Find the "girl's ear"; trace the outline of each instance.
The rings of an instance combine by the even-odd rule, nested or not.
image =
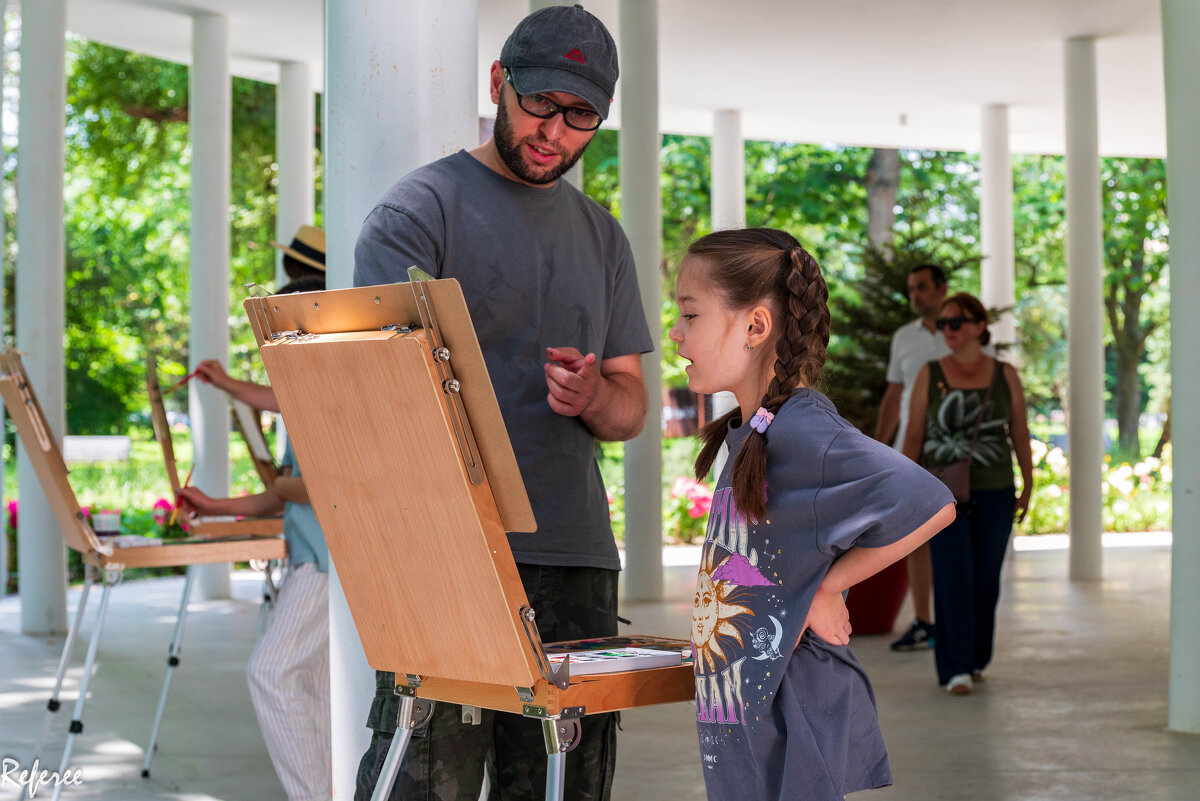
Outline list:
[[[769,340],[773,332],[773,316],[770,309],[763,304],[752,308],[748,313],[746,327],[747,345],[752,349]]]

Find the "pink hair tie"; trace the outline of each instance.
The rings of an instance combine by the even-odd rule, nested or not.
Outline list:
[[[774,418],[774,414],[765,408],[760,406],[755,414],[750,421],[750,426],[760,434],[764,434]]]

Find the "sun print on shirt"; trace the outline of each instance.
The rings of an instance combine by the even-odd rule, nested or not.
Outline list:
[[[742,589],[739,585],[714,577],[731,557],[724,558],[720,564],[714,564],[717,550],[710,545],[705,547],[703,561],[698,572],[696,592],[694,600],[692,634],[693,650],[698,668],[716,671],[719,665],[726,665],[729,659],[724,647],[732,647],[733,643],[727,642],[723,645],[722,638],[732,640],[739,647],[743,646],[742,616],[753,616],[754,612],[749,608],[734,602]]]

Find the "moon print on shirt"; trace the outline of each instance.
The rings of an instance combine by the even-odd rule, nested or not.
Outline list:
[[[760,654],[752,658],[760,661],[766,659],[778,659],[782,657],[779,648],[782,641],[783,633],[782,625],[774,615],[767,615],[775,628],[774,636],[770,635],[765,627],[761,627],[754,632],[751,638],[751,644],[754,649]]]

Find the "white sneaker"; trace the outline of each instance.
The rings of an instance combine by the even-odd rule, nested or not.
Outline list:
[[[949,680],[946,686],[946,691],[952,695],[970,695],[973,691],[973,681],[970,673],[962,673],[954,676]]]

